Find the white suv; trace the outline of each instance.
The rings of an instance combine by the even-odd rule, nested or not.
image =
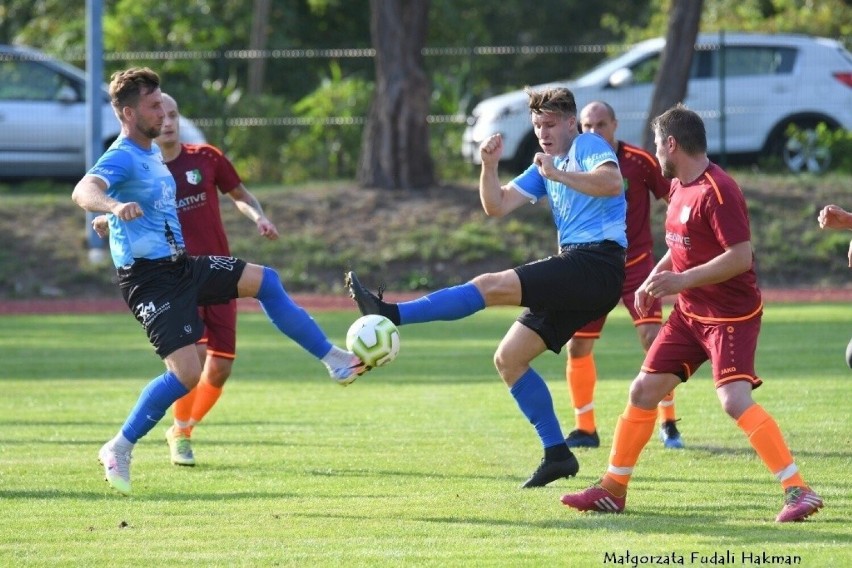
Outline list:
[[[0,45],[0,178],[43,177],[80,177],[86,172],[86,116],[85,91],[86,75],[82,70],[49,57],[29,47]],[[107,92],[104,87],[101,107],[104,150],[120,133],[120,125],[112,109]],[[181,139],[186,142],[205,142],[204,135],[192,122],[181,118]]]
[[[709,154],[768,155],[780,158],[790,171],[822,171],[829,166],[830,153],[815,142],[814,127],[821,122],[832,128],[852,129],[852,56],[838,41],[800,35],[725,34],[700,34],[697,40],[684,104],[701,115],[705,121]],[[665,39],[657,38],[638,43],[620,56],[605,61],[576,80],[547,84],[571,88],[579,110],[591,100],[605,100],[615,109],[619,124],[617,138],[640,145]],[[482,140],[499,131],[504,137],[503,160],[516,170],[528,166],[532,156],[539,148],[531,127],[526,96],[521,90],[482,100],[473,110],[463,136],[462,155],[471,163],[480,163],[478,147]],[[792,123],[807,136],[790,138],[786,133]],[[722,63],[724,67],[724,81],[720,80]]]

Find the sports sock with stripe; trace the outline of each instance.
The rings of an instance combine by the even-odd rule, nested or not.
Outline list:
[[[674,391],[671,391],[662,399],[658,405],[659,422],[675,421],[676,419],[674,400]]]
[[[795,463],[791,453],[776,422],[763,407],[756,403],[746,410],[737,421],[737,425],[747,436],[750,443],[760,458],[769,470],[780,482],[783,488],[806,485]]]
[[[618,495],[617,486],[626,489],[641,452],[652,436],[655,427],[657,415],[657,409],[647,410],[628,404],[619,419],[614,433],[612,448],[609,459],[609,465],[602,485],[611,492]]]
[[[193,408],[197,394],[197,386],[184,395],[177,400],[172,407],[172,412],[174,420],[174,424],[176,428],[186,431],[189,427],[189,422],[191,418]]]
[[[596,383],[596,367],[594,357],[592,353],[581,357],[569,357],[566,369],[566,378],[571,396],[575,414],[575,428],[591,434],[596,431],[595,415],[593,402]]]

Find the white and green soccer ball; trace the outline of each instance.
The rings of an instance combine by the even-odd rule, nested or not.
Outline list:
[[[347,333],[346,342],[347,349],[353,352],[369,367],[379,367],[387,364],[394,360],[399,353],[400,345],[400,333],[392,321],[382,315],[367,315],[359,318],[351,325]]]

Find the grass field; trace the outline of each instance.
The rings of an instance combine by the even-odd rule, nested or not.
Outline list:
[[[664,450],[655,438],[640,458],[624,515],[583,515],[562,506],[557,499],[565,492],[585,487],[604,472],[612,430],[642,356],[625,311],[617,309],[596,348],[599,373],[596,407],[603,447],[579,452],[579,477],[534,490],[517,489],[542,457],[538,439],[497,377],[491,362],[492,351],[518,310],[489,310],[462,321],[402,327],[402,354],[391,366],[373,371],[344,390],[331,382],[320,364],[275,333],[260,313],[240,316],[238,361],[223,399],[193,435],[198,467],[182,469],[169,464],[162,423],[137,445],[133,463],[133,495],[127,499],[109,490],[95,456],[101,444],[116,432],[142,388],[162,367],[130,315],[0,317],[0,566],[555,566],[656,565],[664,560],[685,565],[747,565],[852,566],[852,424],[849,419],[852,374],[842,356],[852,331],[852,307],[845,305],[771,305],[766,311],[757,368],[765,383],[754,396],[777,418],[806,478],[827,502],[824,510],[804,523],[781,525],[772,522],[783,502],[780,488],[716,401],[707,367],[678,389],[677,405],[686,451]],[[574,422],[564,379],[564,355],[544,354],[535,366],[548,380],[566,434]],[[355,313],[317,313],[317,321],[340,343]]]

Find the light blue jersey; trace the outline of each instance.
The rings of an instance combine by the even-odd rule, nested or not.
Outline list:
[[[596,242],[606,240],[614,241],[626,248],[626,200],[624,194],[607,197],[596,197],[585,194],[563,184],[547,179],[541,175],[536,165],[532,164],[529,168],[509,183],[512,187],[535,202],[542,197],[548,197],[557,231],[560,245]],[[603,138],[594,133],[583,133],[576,137],[566,156],[556,158],[554,164],[559,170],[589,172],[607,162],[618,163],[615,152]]]
[[[116,267],[129,266],[138,258],[155,259],[174,257],[184,249],[184,242],[176,209],[176,184],[164,161],[159,147],[153,143],[151,150],[144,150],[127,137],[119,137],[87,173],[102,179],[107,185],[107,195],[123,203],[134,202],[139,204],[143,212],[142,216],[131,221],[123,221],[109,213],[110,246],[112,258]]]

